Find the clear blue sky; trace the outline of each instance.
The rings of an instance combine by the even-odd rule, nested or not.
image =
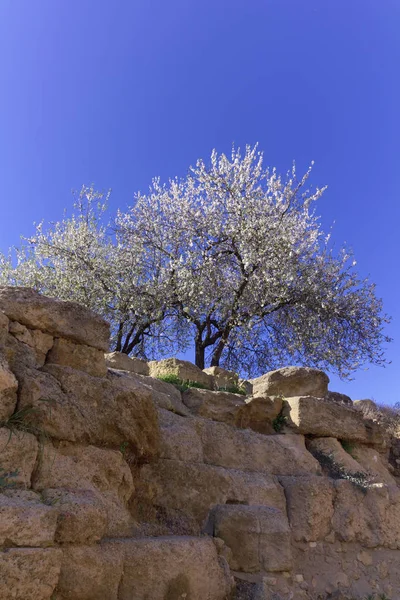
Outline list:
[[[372,277],[393,321],[387,332],[396,339],[387,352],[393,363],[385,369],[374,368],[356,374],[354,383],[343,383],[334,378],[330,387],[356,398],[371,397],[383,402],[399,402],[398,379],[400,355],[399,206],[400,106],[400,0],[117,0],[0,0],[0,143],[1,187],[0,250],[18,243],[20,234],[30,234],[33,221],[58,219],[71,203],[70,190],[92,182],[101,189],[113,188],[112,209],[130,203],[135,190],[145,190],[153,176],[183,175],[198,156],[207,157],[213,147],[229,153],[232,142],[240,146],[258,141],[268,163],[286,171],[294,158],[302,170],[315,159],[313,183],[330,187],[318,206],[326,229],[335,221],[334,238],[339,245],[344,241],[353,246],[361,273]]]

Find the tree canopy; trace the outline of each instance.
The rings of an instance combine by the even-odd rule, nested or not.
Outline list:
[[[366,363],[385,365],[383,345],[390,340],[383,331],[388,320],[376,295],[374,285],[358,276],[352,254],[344,249],[334,252],[313,208],[325,189],[310,191],[307,187],[312,167],[301,178],[297,177],[295,167],[283,177],[263,165],[263,156],[256,147],[246,147],[244,155],[234,148],[230,157],[213,151],[209,165],[200,159],[184,179],[174,179],[164,184],[155,178],[147,194],[136,194],[133,206],[105,223],[107,199],[92,188],[83,188],[76,204],[74,214],[46,228],[39,224],[35,236],[26,240],[17,252],[17,265],[8,256],[0,258],[0,279],[2,283],[32,286],[46,294],[78,301],[98,312],[112,323],[114,349],[139,356],[152,357],[183,350],[194,344],[196,364],[203,369],[208,364],[233,368],[251,375],[292,362],[318,367],[346,376]]]

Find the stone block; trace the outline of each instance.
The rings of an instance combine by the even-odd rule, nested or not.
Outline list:
[[[222,539],[232,552],[230,567],[234,570],[249,573],[264,571],[273,572],[290,571],[292,562],[291,557],[290,530],[286,514],[275,508],[260,506],[222,505],[216,507],[213,514],[214,520],[214,535]]]
[[[294,397],[284,400],[284,414],[287,419],[287,425],[297,432],[306,435],[312,435],[320,437],[330,437],[367,443],[370,441],[371,437],[368,432],[362,416],[357,410],[345,406],[310,396],[303,397]]]
[[[107,367],[103,351],[93,347],[77,343],[73,341],[61,338],[55,338],[53,346],[48,354],[46,361],[49,364],[53,364],[70,367],[85,372],[94,377],[104,377],[107,373]]]
[[[0,422],[6,421],[12,414],[16,408],[17,400],[17,393],[18,383],[16,377],[11,371],[8,363],[5,357],[0,353]]]
[[[52,600],[52,595],[57,584],[61,566],[62,552],[59,548],[10,548],[0,552],[0,599],[5,600]]]
[[[213,381],[212,377],[190,362],[174,358],[169,358],[158,361],[151,361],[148,363],[149,367],[149,375],[155,378],[170,375],[174,375],[183,381],[192,381],[203,385],[208,389],[213,389]]]
[[[149,367],[147,361],[135,357],[131,357],[126,354],[117,351],[105,354],[105,358],[107,366],[114,369],[119,370],[123,370],[134,373],[149,376]]]
[[[283,404],[281,397],[259,397],[253,396],[249,398],[246,398],[244,406],[240,409],[237,421],[237,426],[243,428],[248,428],[256,432],[267,435],[276,433],[273,424],[274,421],[281,411]]]
[[[309,395],[320,398],[325,397],[328,391],[329,378],[325,373],[319,370],[306,367],[295,367],[291,366],[271,371],[251,381],[253,385],[253,396],[264,395],[270,396],[277,395],[284,397],[305,396]]]
[[[29,433],[18,431],[13,432],[9,429],[4,427],[0,429],[0,447],[1,453],[0,466],[3,470],[2,475],[12,472],[16,472],[15,476],[9,478],[9,485],[14,487],[23,488],[27,488],[31,486],[31,479],[38,452],[38,443],[35,437]]]
[[[287,511],[293,537],[297,541],[304,541],[308,542],[322,540],[329,534],[332,528],[331,522],[334,510],[333,506],[334,496],[335,496],[333,483],[329,478],[314,476],[303,476],[299,477],[283,477],[279,478],[280,482],[284,487],[287,504]]]
[[[239,382],[238,374],[232,371],[227,370],[220,367],[215,366],[203,369],[204,373],[205,373],[213,378],[214,386],[215,389],[224,388],[229,388],[233,386],[238,386],[238,380]]]
[[[233,469],[226,469],[210,465],[190,464],[175,460],[161,460],[154,464],[144,466],[141,471],[142,482],[146,482],[149,488],[148,497],[151,504],[178,511],[182,514],[192,516],[200,526],[204,525],[211,509],[218,504],[247,504],[272,506],[285,511],[285,499],[283,491],[276,478],[262,473],[241,471]]]
[[[0,546],[9,545],[15,546],[40,547],[44,547],[53,545],[55,535],[58,513],[54,507],[48,506],[43,503],[39,495],[29,491],[8,489],[0,495]]]
[[[104,351],[108,350],[110,330],[109,324],[100,317],[81,305],[73,302],[67,302],[54,298],[50,298],[39,294],[31,288],[11,287],[0,287],[0,308],[10,320],[16,321],[32,329],[37,329],[55,336],[70,339],[83,344],[89,345]]]
[[[237,425],[239,412],[245,406],[245,402],[242,396],[227,392],[206,390],[194,388],[190,388],[182,394],[182,398],[183,402],[193,415],[233,425]]]

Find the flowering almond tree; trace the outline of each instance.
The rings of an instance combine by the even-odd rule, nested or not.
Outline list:
[[[203,369],[208,364],[246,370],[250,376],[292,361],[327,369],[345,376],[365,363],[385,364],[381,344],[390,340],[384,333],[384,324],[389,321],[382,311],[382,304],[375,294],[374,286],[357,276],[352,256],[344,250],[334,255],[328,248],[329,237],[323,234],[313,208],[325,189],[318,189],[312,193],[306,187],[311,170],[298,180],[294,166],[284,179],[274,171],[263,167],[263,156],[256,148],[247,147],[244,156],[234,149],[230,158],[213,152],[209,167],[200,159],[185,180],[172,180],[165,186],[155,179],[148,194],[138,194],[131,210],[117,215],[117,229],[126,246],[139,239],[146,251],[156,256],[161,277],[170,293],[169,305],[175,312],[175,319],[186,324],[193,333],[196,365]]]
[[[78,302],[99,313],[111,323],[112,337],[112,349],[141,356],[172,352],[180,347],[175,342],[179,337],[173,321],[168,318],[168,301],[170,294],[160,276],[154,253],[143,250],[139,240],[129,239],[129,248],[104,222],[108,197],[88,187],[83,187],[75,204],[75,211],[71,216],[51,225],[45,230],[43,223],[37,226],[35,235],[25,241],[20,249],[15,250],[17,265],[13,264],[12,256],[0,256],[0,285],[19,285],[32,287],[47,295]]]

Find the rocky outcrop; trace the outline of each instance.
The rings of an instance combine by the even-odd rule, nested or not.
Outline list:
[[[361,599],[374,594],[396,599],[400,588],[400,492],[399,483],[400,443],[388,435],[364,404],[327,390],[328,378],[322,371],[292,366],[268,373],[246,385],[248,396],[232,393],[240,383],[236,374],[217,368],[204,372],[186,361],[170,359],[148,363],[116,353],[103,355],[108,348],[108,324],[78,305],[43,297],[29,289],[0,288],[0,594],[2,600],[273,600]],[[185,390],[159,379],[167,375],[206,387]]]

